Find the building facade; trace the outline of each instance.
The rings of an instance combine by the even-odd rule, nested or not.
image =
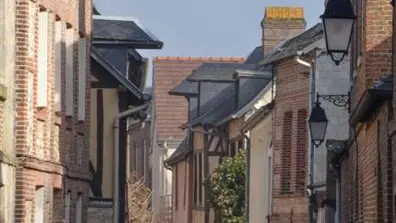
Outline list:
[[[392,40],[392,4],[370,0],[363,1],[352,1],[357,18],[351,45],[351,80],[352,84],[351,91],[350,136],[346,146],[347,153],[340,158],[341,190],[341,222],[355,222],[359,221],[370,222],[393,222],[395,217],[394,210],[393,185],[392,150],[395,144],[392,138],[394,134],[393,127],[392,87],[393,77],[392,61],[393,55],[392,49],[393,45]]]
[[[88,155],[90,126],[89,122],[90,116],[89,107],[90,101],[89,92],[90,86],[89,79],[90,61],[89,57],[91,37],[92,6],[90,0],[74,1],[70,3],[62,1],[41,1],[19,0],[16,3],[15,29],[16,35],[16,67],[15,71],[16,99],[15,145],[18,165],[16,181],[15,222],[57,222],[61,221],[72,222],[86,222],[90,176]]]
[[[152,199],[154,215],[158,216],[163,212],[171,212],[172,199],[171,195],[172,189],[172,171],[165,168],[164,161],[169,158],[183,140],[186,135],[186,129],[178,128],[188,121],[187,115],[189,106],[187,100],[182,97],[168,94],[173,88],[184,80],[195,69],[199,67],[202,63],[207,62],[232,63],[232,62],[241,63],[245,60],[243,58],[223,57],[156,57],[153,61],[153,91],[152,123],[151,145],[153,150],[152,161],[153,167],[152,182],[153,197]]]
[[[14,138],[15,108],[15,75],[15,60],[16,40],[15,27],[16,5],[14,0],[2,0],[0,3],[0,222],[9,223],[15,222],[14,221],[15,195],[15,181],[17,161],[15,154],[15,140],[9,140]]]

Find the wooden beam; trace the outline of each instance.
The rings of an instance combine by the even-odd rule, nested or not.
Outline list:
[[[205,179],[209,174],[209,158],[208,154],[209,146],[208,134],[204,134],[204,146],[203,150],[204,160],[204,173]],[[206,184],[205,188],[204,199],[204,223],[209,223],[209,213],[210,209],[208,195],[209,197],[209,187],[208,189]],[[213,137],[212,138],[213,140]]]

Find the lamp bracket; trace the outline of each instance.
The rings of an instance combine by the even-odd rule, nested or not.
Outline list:
[[[338,107],[342,107],[349,108],[350,102],[350,95],[348,91],[348,94],[329,94],[323,95],[317,94],[317,100],[318,102],[320,98],[327,101],[332,103],[333,104]]]

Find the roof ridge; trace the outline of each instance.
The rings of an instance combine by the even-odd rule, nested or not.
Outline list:
[[[239,61],[243,62],[245,59],[245,57],[200,57],[182,56],[157,56],[153,58],[153,61],[157,60],[168,61],[210,61]]]

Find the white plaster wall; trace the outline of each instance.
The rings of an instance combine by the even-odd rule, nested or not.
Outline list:
[[[272,118],[270,114],[262,120],[261,120],[259,124],[250,131],[251,148],[250,153],[250,173],[249,180],[250,178],[249,191],[249,223],[264,222],[266,218],[270,213],[270,202],[271,198],[270,189],[271,185],[270,178],[270,158],[271,154],[270,147],[272,135]]]
[[[327,101],[321,99],[321,105],[325,111],[329,121],[327,129],[325,141],[323,143],[319,148],[315,148],[314,153],[314,183],[317,184],[325,182],[326,180],[327,150],[325,144],[326,140],[329,139],[345,140],[348,138],[349,130],[348,119],[349,121],[349,114],[347,108],[342,107],[338,107]],[[321,53],[316,60],[316,72],[315,77],[316,93],[323,94],[347,94],[350,87],[350,68],[349,57],[345,57],[344,61],[342,61],[338,67],[326,53]]]

